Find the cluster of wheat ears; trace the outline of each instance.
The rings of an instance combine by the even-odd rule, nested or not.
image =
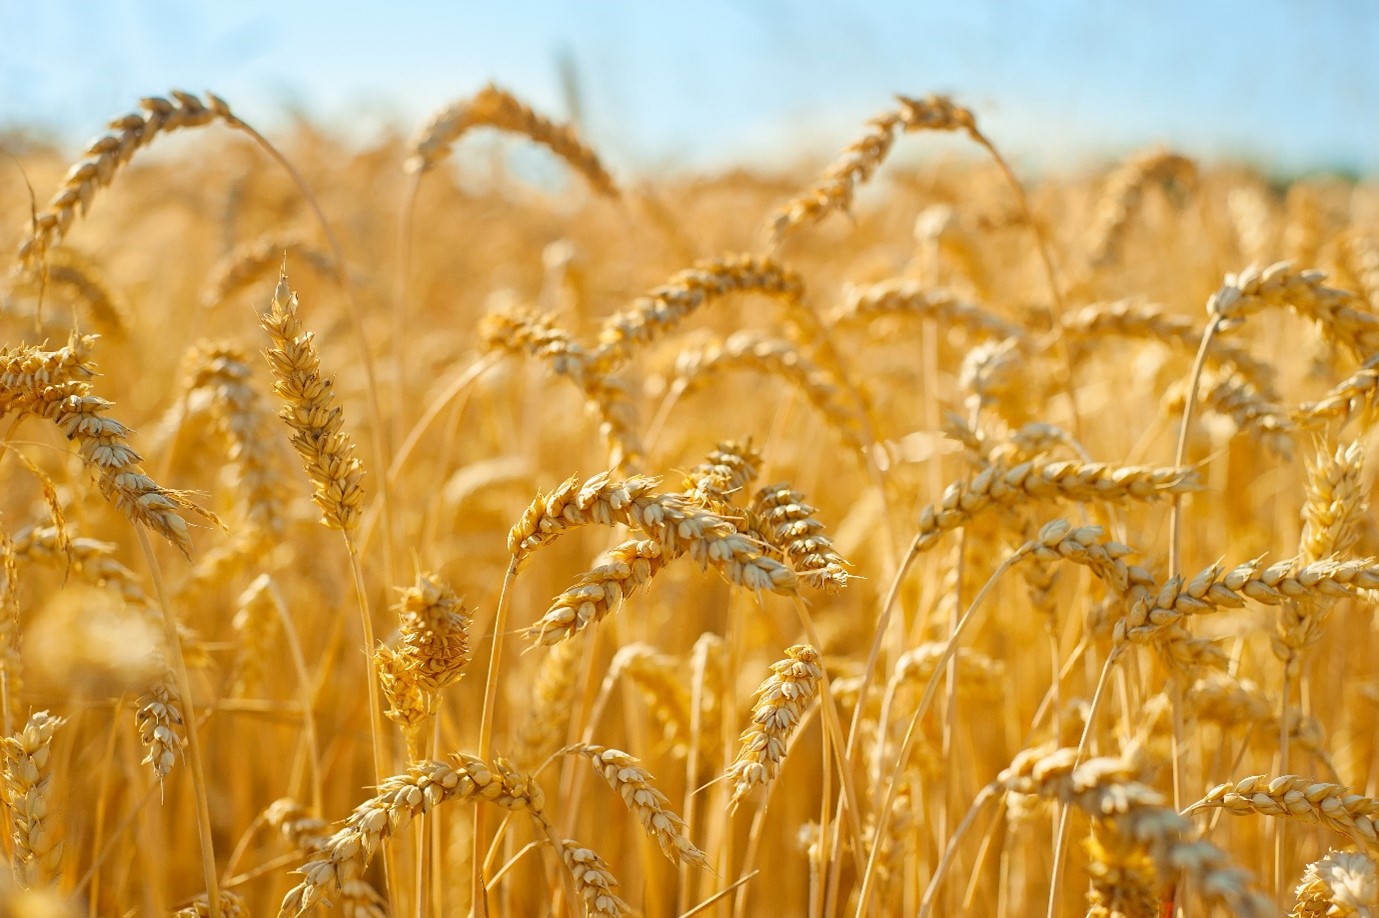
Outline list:
[[[114,121],[69,170],[54,151],[11,137],[0,197],[17,249],[0,295],[4,495],[0,502],[0,712],[3,716],[4,915],[808,915],[1379,915],[1378,529],[1369,515],[1367,453],[1379,380],[1379,189],[1328,178],[1273,186],[1254,173],[1153,150],[1096,176],[1055,174],[1024,187],[970,112],[944,97],[900,98],[821,174],[618,181],[576,133],[491,85],[436,115],[414,138],[351,148],[302,123],[275,147],[219,98],[171,92]],[[969,155],[880,171],[901,136],[935,132]],[[512,142],[542,145],[562,164],[551,189],[522,178],[505,156]]]

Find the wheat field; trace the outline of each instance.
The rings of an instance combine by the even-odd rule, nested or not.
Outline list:
[[[5,246],[0,611],[5,915],[1090,915],[1379,915],[1379,672],[1375,666],[1379,536],[1368,507],[1379,356],[1379,189],[1328,177],[1276,182],[1248,170],[1152,149],[1086,174],[1018,175],[973,111],[943,96],[884,98],[832,164],[767,163],[719,174],[632,181],[569,127],[492,85],[461,97],[414,133],[350,145],[304,123],[269,139],[213,94],[145,98],[76,156],[12,136],[0,182]],[[936,134],[969,155],[925,156]],[[541,150],[535,175],[513,166],[528,147]]]

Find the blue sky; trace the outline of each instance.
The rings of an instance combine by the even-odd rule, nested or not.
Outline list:
[[[36,125],[78,144],[141,96],[174,87],[219,92],[249,121],[271,130],[292,110],[305,111],[333,125],[394,123],[407,133],[431,111],[493,79],[553,115],[565,113],[560,62],[571,64],[580,84],[587,136],[619,170],[650,171],[669,165],[717,167],[733,162],[769,164],[803,155],[827,156],[856,134],[861,122],[888,106],[891,93],[948,92],[977,112],[982,126],[1014,159],[1028,167],[1066,168],[1161,141],[1196,156],[1246,158],[1273,170],[1292,173],[1337,168],[1379,174],[1379,3],[1374,0],[1222,0],[883,2],[753,0],[532,2],[278,2],[195,3],[172,0],[0,0],[0,125]]]

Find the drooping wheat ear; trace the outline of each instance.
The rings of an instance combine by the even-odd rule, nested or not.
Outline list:
[[[191,904],[175,912],[175,918],[250,918],[251,912],[242,896],[227,890],[219,892],[219,911],[212,912],[208,896],[203,894],[195,898]]]
[[[1095,268],[1105,267],[1117,261],[1124,238],[1140,206],[1145,188],[1156,186],[1175,190],[1180,194],[1191,190],[1197,182],[1197,166],[1193,160],[1164,150],[1155,150],[1132,158],[1115,170],[1106,181],[1088,234],[1087,249],[1090,265]]]
[[[0,411],[8,412],[45,387],[71,382],[83,382],[97,375],[89,357],[98,336],[72,334],[66,346],[54,351],[49,351],[33,346],[6,347],[0,350]]]
[[[281,798],[268,806],[264,813],[265,821],[272,827],[278,830],[289,845],[314,852],[320,849],[331,837],[325,821],[313,816],[296,801],[290,798]],[[357,877],[353,879],[342,879],[340,898],[345,914],[352,914],[358,918],[387,918],[386,901],[368,881]]]
[[[898,96],[899,107],[869,120],[866,134],[846,148],[842,154],[824,173],[820,180],[803,194],[792,200],[773,215],[767,227],[772,248],[777,247],[793,229],[819,221],[834,211],[849,212],[857,187],[871,178],[888,154],[894,142],[897,128],[907,132],[928,131],[962,131],[976,136],[975,118],[969,110],[956,105],[947,97],[932,95],[922,100]]]
[[[652,783],[652,777],[637,758],[623,751],[592,744],[578,744],[569,748],[569,752],[587,759],[642,824],[648,836],[658,843],[665,855],[673,862],[708,868],[707,856],[687,837],[685,822],[669,808],[669,801]]]
[[[1030,461],[1049,460],[1059,451],[1080,456],[1085,455],[1085,451],[1070,432],[1057,425],[1035,421],[1023,425],[1010,434],[1007,438],[991,446],[987,461],[992,464],[1011,466]]]
[[[696,507],[682,495],[664,495],[649,493],[656,481],[639,475],[623,481],[612,480],[607,472],[588,479],[581,487],[573,477],[547,496],[539,496],[509,533],[508,545],[514,559],[519,562],[570,527],[597,523],[603,525],[623,524],[646,533],[672,555],[685,553],[703,566],[713,564],[729,582],[755,590],[769,590],[790,595],[798,582],[790,568],[762,554],[751,540],[740,534],[732,523],[721,516]]]
[[[1208,670],[1195,681],[1184,695],[1185,706],[1192,717],[1219,725],[1223,730],[1251,728],[1260,736],[1276,738],[1280,735],[1280,708],[1278,700],[1268,695],[1249,679],[1242,679],[1220,670]],[[1329,760],[1320,724],[1295,710],[1289,710],[1287,732],[1290,743],[1323,761]]]
[[[757,691],[750,725],[741,735],[741,747],[738,757],[727,769],[726,776],[734,785],[730,805],[734,810],[742,799],[757,789],[769,786],[778,775],[784,761],[789,740],[815,698],[824,671],[818,653],[811,645],[801,644],[787,648],[785,658],[772,665],[773,675],[761,684]]]
[[[20,287],[37,294],[42,290],[60,289],[68,292],[72,300],[83,305],[96,330],[117,340],[127,339],[130,329],[129,310],[124,298],[116,292],[94,261],[69,248],[62,247],[49,252],[41,275],[22,280]]]
[[[579,662],[584,651],[584,642],[576,640],[566,640],[548,647],[543,653],[534,678],[525,717],[517,737],[517,762],[520,767],[533,769],[565,743],[570,724],[570,712],[574,707],[580,672]]]
[[[51,809],[52,771],[49,762],[54,735],[66,720],[41,710],[31,715],[23,729],[3,739],[4,767],[4,794],[13,825],[14,854],[22,882],[27,886],[44,886],[56,880],[61,855],[60,824]]]
[[[269,449],[268,414],[262,399],[251,383],[253,373],[248,354],[239,347],[226,343],[203,343],[191,348],[186,359],[186,388],[191,398],[206,397],[217,428],[226,441],[236,483],[245,501],[245,536],[247,548],[259,548],[281,537],[285,525],[280,512],[286,489]]]
[[[629,308],[611,316],[604,322],[593,358],[594,365],[605,371],[615,368],[630,359],[638,349],[667,334],[695,310],[729,294],[752,292],[783,299],[795,314],[808,308],[802,304],[803,282],[798,274],[768,258],[745,254],[727,256],[700,263],[671,277],[668,282],[633,302]]]
[[[1001,341],[987,340],[973,347],[965,354],[959,373],[959,386],[970,393],[967,402],[976,408],[993,408],[1013,426],[1030,418],[1030,377],[1040,375],[1029,373],[1030,354],[1024,346],[1024,339],[1011,338]]]
[[[1373,425],[1375,418],[1375,396],[1379,389],[1379,353],[1370,358],[1353,374],[1334,386],[1319,401],[1304,403],[1293,414],[1299,424],[1311,425],[1338,418],[1345,424],[1355,417],[1361,418],[1361,428],[1367,430]]]
[[[583,901],[586,918],[621,918],[632,913],[628,904],[611,892],[618,884],[607,865],[597,853],[580,845],[575,839],[564,839],[559,846],[562,862],[573,877],[577,893]]]
[[[593,365],[592,359],[568,331],[556,325],[550,317],[536,310],[510,302],[492,306],[480,322],[480,332],[486,350],[518,354],[525,353],[543,360],[555,374],[569,378],[581,389],[586,401],[586,411],[599,420],[601,433],[609,447],[611,466],[625,474],[636,473],[642,464],[644,452],[640,436],[640,422],[633,394],[625,381],[600,370]]]
[[[91,394],[91,386],[84,382],[70,380],[52,385],[8,387],[0,395],[0,413],[28,414],[52,421],[63,430],[69,440],[77,441],[79,454],[95,475],[103,495],[133,523],[146,525],[189,556],[191,545],[187,524],[177,511],[190,510],[215,521],[215,516],[194,504],[179,492],[163,488],[145,474],[139,464],[142,457],[126,442],[131,431],[118,421],[103,415],[114,404]]]
[[[141,742],[147,752],[142,764],[150,765],[160,781],[166,778],[182,751],[185,742],[184,733],[185,727],[180,696],[177,691],[175,678],[169,669],[161,650],[157,650],[152,655],[157,666],[153,683],[139,699],[135,720]]]
[[[745,489],[755,480],[762,462],[762,453],[753,446],[749,438],[746,442],[722,441],[706,456],[706,461],[695,466],[684,478],[685,496],[701,507],[728,515],[738,505]]]
[[[1113,302],[1089,305],[1063,318],[1064,338],[1075,357],[1083,357],[1087,352],[1097,349],[1108,336],[1142,340],[1153,340],[1190,354],[1199,346],[1203,332],[1197,323],[1187,317],[1167,312],[1158,304],[1121,300]],[[1257,390],[1261,397],[1271,402],[1280,401],[1275,386],[1276,369],[1271,364],[1254,358],[1246,348],[1228,340],[1215,339],[1207,356],[1207,365],[1238,376]]]
[[[1270,401],[1248,381],[1236,373],[1207,370],[1201,374],[1198,401],[1200,408],[1231,419],[1239,432],[1256,437],[1274,454],[1285,459],[1292,458],[1292,436],[1297,427],[1287,410]],[[1162,403],[1166,412],[1179,415],[1184,410],[1190,381],[1184,380],[1166,393]]]
[[[1111,824],[1126,842],[1143,846],[1159,871],[1160,883],[1183,871],[1206,901],[1220,903],[1230,915],[1262,917],[1273,913],[1268,902],[1249,888],[1249,873],[1233,865],[1227,855],[1204,838],[1192,839],[1190,822],[1166,805],[1162,795],[1136,779],[1138,768],[1122,758],[1094,758],[1077,766],[1078,750],[1069,746],[1050,753],[1045,749],[1026,750],[999,776],[996,783],[1003,791],[1063,802],[1085,812],[1095,820]]]
[[[62,187],[38,215],[31,234],[20,246],[17,259],[28,269],[42,260],[47,251],[62,241],[78,214],[85,214],[98,190],[110,184],[119,169],[128,163],[136,151],[159,136],[183,128],[204,126],[218,119],[233,127],[239,124],[224,101],[207,92],[205,101],[187,93],[172,91],[171,100],[158,97],[143,98],[140,102],[141,112],[129,114],[109,122],[110,132],[92,142],[64,179]]]
[[[1201,489],[1197,473],[1189,468],[1130,466],[1118,467],[1097,463],[1031,461],[1010,468],[994,466],[984,470],[967,483],[955,482],[947,487],[939,504],[926,508],[920,516],[917,549],[922,552],[933,546],[946,533],[966,525],[979,514],[991,508],[1011,507],[1034,500],[1085,501],[1156,500],[1175,493],[1189,493]]]
[[[915,281],[903,279],[893,279],[866,286],[849,286],[845,288],[842,303],[829,319],[832,325],[845,327],[870,323],[880,316],[891,315],[933,319],[944,327],[957,326],[976,339],[993,338],[999,340],[1024,337],[1026,332],[1024,328],[979,306],[960,299],[956,293],[944,288],[927,287]]]
[[[273,268],[279,266],[285,256],[294,266],[304,265],[325,278],[335,278],[336,266],[330,254],[314,246],[302,234],[283,234],[270,232],[239,245],[222,258],[210,269],[209,278],[199,298],[203,307],[213,308],[270,275]]]
[[[268,332],[274,347],[265,353],[276,380],[275,391],[285,403],[279,415],[295,431],[292,440],[314,485],[314,500],[323,512],[322,523],[329,528],[350,532],[357,526],[364,499],[362,462],[354,456],[354,446],[348,434],[342,432],[343,410],[334,404],[333,378],[322,375],[313,333],[305,331],[297,313],[299,299],[289,287],[284,266],[269,311],[260,317],[260,325]]]
[[[606,472],[591,478],[582,485],[574,475],[549,492],[537,496],[509,532],[507,546],[514,560],[522,563],[536,550],[549,544],[569,529],[595,524],[612,526],[622,521],[620,516],[634,500],[652,495],[658,480],[638,474],[624,480],[614,480]]]
[[[611,549],[594,568],[580,575],[572,585],[554,599],[542,618],[523,633],[537,643],[549,646],[568,640],[588,627],[599,622],[639,589],[649,583],[672,558],[657,539],[627,541]]]
[[[397,609],[401,622],[400,653],[421,687],[429,693],[435,693],[459,679],[471,658],[469,643],[471,616],[461,597],[436,575],[428,572],[418,572],[414,585],[404,590]]]
[[[675,386],[681,394],[703,385],[709,375],[739,368],[749,368],[770,376],[778,377],[794,388],[816,409],[851,448],[861,451],[864,445],[863,417],[855,407],[844,400],[842,390],[834,375],[813,361],[793,342],[752,331],[741,331],[733,334],[724,341],[693,350],[682,351],[677,358]]]
[[[234,694],[246,697],[258,697],[263,689],[265,663],[273,659],[279,621],[271,590],[272,578],[266,573],[259,575],[236,599],[236,611],[231,623],[240,637],[240,646],[237,654],[238,674],[232,690]]]
[[[451,798],[493,804],[509,810],[539,813],[544,802],[541,790],[530,778],[517,772],[500,757],[491,765],[467,753],[454,753],[448,763],[431,760],[413,763],[405,773],[389,777],[380,784],[376,795],[360,804],[343,824],[299,871],[305,879],[286,894],[278,915],[288,917],[300,915],[315,904],[340,893],[342,881],[360,876],[384,841],[403,830],[412,820]]]
[[[1374,918],[1379,915],[1379,880],[1376,876],[1376,860],[1361,852],[1331,850],[1321,858],[1309,864],[1295,892],[1296,902],[1288,918]]]
[[[618,189],[596,154],[580,141],[571,127],[556,124],[537,114],[505,90],[489,84],[473,96],[458,102],[437,113],[424,127],[414,143],[405,167],[408,172],[423,173],[436,167],[450,155],[454,144],[468,131],[477,127],[490,127],[524,136],[549,149],[583,177],[597,193],[610,197],[618,197]]]
[[[1351,792],[1350,788],[1295,775],[1283,775],[1271,779],[1265,775],[1254,775],[1241,780],[1217,785],[1201,800],[1189,807],[1190,813],[1219,808],[1235,815],[1261,815],[1295,819],[1323,826],[1346,836],[1372,854],[1379,854],[1379,832],[1376,827],[1379,817],[1379,801]]]
[[[805,502],[803,495],[783,483],[762,488],[755,497],[749,511],[749,518],[754,520],[758,529],[789,562],[802,583],[830,594],[839,592],[846,587],[851,576],[847,569],[849,563],[837,552],[828,536],[823,533],[824,524],[815,517],[816,509]]]
[[[26,527],[15,534],[15,552],[18,559],[64,571],[75,579],[112,592],[130,605],[139,608],[150,608],[152,603],[134,573],[114,557],[116,546],[112,543],[81,537],[65,537],[55,526]]]
[[[1291,262],[1278,262],[1266,267],[1252,265],[1237,274],[1228,274],[1221,288],[1208,299],[1207,313],[1224,328],[1235,326],[1263,309],[1288,307],[1303,317],[1317,322],[1326,336],[1336,344],[1349,350],[1359,360],[1366,360],[1379,352],[1379,318],[1353,307],[1357,298],[1351,293],[1324,286],[1325,273],[1314,270],[1295,270]]]
[[[1087,897],[1088,907],[1087,918],[1156,918],[1161,912],[1162,885],[1157,867],[1145,843],[1124,836],[1113,821],[1093,820],[1091,831],[1082,844],[1088,855],[1087,871],[1090,881]]]
[[[1362,480],[1364,455],[1359,441],[1346,446],[1337,447],[1333,453],[1324,447],[1319,447],[1316,461],[1308,466],[1306,497],[1302,512],[1304,524],[1299,546],[1299,561],[1309,562],[1335,556],[1345,556],[1355,543],[1357,524],[1368,512],[1368,495]],[[1319,641],[1333,603],[1329,598],[1321,598],[1280,604],[1273,644],[1274,653],[1285,663],[1290,676],[1296,676],[1302,650]]]
[[[1132,603],[1126,616],[1115,627],[1116,640],[1142,643],[1157,639],[1165,629],[1181,625],[1186,616],[1243,607],[1247,599],[1275,607],[1291,600],[1305,601],[1352,596],[1360,589],[1373,589],[1379,585],[1379,560],[1368,558],[1341,562],[1333,559],[1305,562],[1295,557],[1264,568],[1262,557],[1247,561],[1231,569],[1215,564],[1201,571],[1188,582],[1181,575],[1170,578],[1157,591],[1148,590]]]

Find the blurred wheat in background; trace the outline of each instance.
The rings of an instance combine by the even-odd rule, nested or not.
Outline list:
[[[883,98],[831,166],[628,181],[571,127],[488,85],[442,110],[414,136],[350,148],[304,124],[268,139],[218,96],[169,93],[115,119],[75,162],[35,144],[0,174],[0,200],[14,246],[0,300],[4,495],[0,502],[0,696],[8,871],[0,871],[0,912],[7,915],[885,915],[1379,915],[1379,671],[1375,664],[1379,539],[1368,505],[1379,358],[1379,191],[1334,179],[1280,183],[1157,148],[1086,175],[1021,178],[973,109],[945,96]],[[517,144],[541,146],[569,183],[540,191],[513,175],[503,154]],[[940,132],[964,139],[975,155],[941,164],[889,157]],[[510,135],[486,160],[452,156],[474,133]],[[176,131],[172,153],[145,153]]]

